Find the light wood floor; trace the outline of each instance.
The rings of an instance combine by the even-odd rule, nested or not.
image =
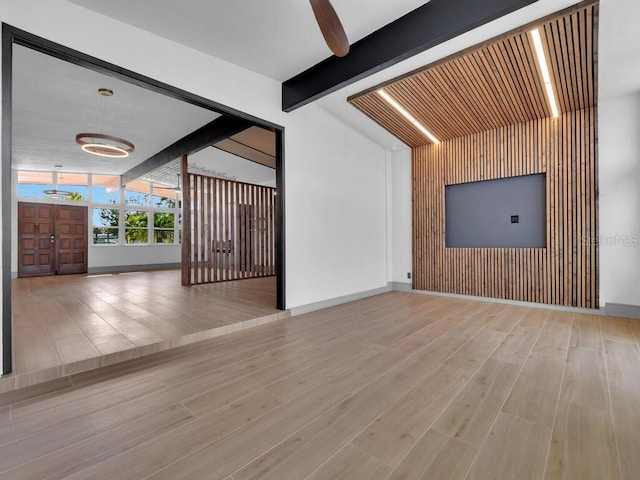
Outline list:
[[[102,275],[69,275],[13,279],[12,283],[14,348],[14,370],[17,375],[97,358],[108,355],[271,314],[276,313],[275,277],[270,277],[188,287],[180,286],[180,270],[164,270]]]
[[[43,393],[44,386],[0,395],[0,478],[5,479],[183,479],[260,480],[541,479],[637,479],[640,468],[640,321],[395,292],[289,319],[92,372],[76,375],[46,386],[59,391]]]

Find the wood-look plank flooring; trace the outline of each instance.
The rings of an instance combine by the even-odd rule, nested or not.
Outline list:
[[[561,479],[634,480],[640,470],[640,354],[638,321],[542,309],[394,292],[238,332],[70,377],[70,385],[51,385],[52,391],[26,389],[0,395],[0,479],[177,479],[264,480]]]
[[[23,374],[83,361],[252,319],[276,313],[275,277],[269,277],[187,287],[180,286],[180,270],[163,270],[99,275],[75,275],[22,278],[12,280],[12,295],[14,346],[14,373]]]

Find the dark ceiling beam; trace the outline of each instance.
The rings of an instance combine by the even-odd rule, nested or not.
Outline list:
[[[223,115],[191,133],[122,174],[121,181],[122,186],[185,155],[190,155],[199,151],[215,143],[238,133],[254,125],[255,124],[245,119]]]
[[[352,45],[349,54],[344,57],[332,56],[286,81],[282,85],[282,109],[286,112],[290,112],[361,79],[378,72],[417,54],[539,0],[431,0],[431,1],[367,36]]]

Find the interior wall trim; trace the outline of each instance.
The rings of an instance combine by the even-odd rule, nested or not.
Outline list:
[[[639,319],[640,321],[640,305],[631,305],[627,304],[611,303],[607,302],[605,305],[605,311],[607,315],[626,318]]]
[[[422,290],[415,290],[411,289],[410,293],[422,295],[428,295],[474,301],[495,303],[522,307],[526,307],[568,312],[593,315],[611,315],[603,309],[599,308],[585,308],[557,305],[543,304],[539,303],[504,299],[460,294],[456,294],[441,292]]]
[[[308,304],[290,308],[291,315],[294,316],[312,312],[338,305],[389,292],[393,290],[391,282],[387,286],[346,295]]]
[[[13,45],[17,44],[94,71],[108,75],[144,88],[212,111],[246,120],[255,125],[274,131],[276,135],[276,181],[277,195],[275,216],[276,240],[276,275],[277,279],[276,308],[286,311],[285,226],[284,154],[284,127],[206,98],[99,59],[17,28],[6,23],[2,23],[2,204],[2,225],[11,225],[11,209],[5,207],[11,205],[12,111],[12,67]],[[2,292],[3,296],[2,309],[2,375],[12,373],[12,322],[11,297],[11,238],[13,233],[9,227],[2,230]]]
[[[149,264],[127,265],[121,265],[101,267],[92,267],[88,268],[88,274],[116,274],[124,272],[129,272],[153,270],[157,270],[176,269],[181,267],[181,263],[160,263],[156,264]]]

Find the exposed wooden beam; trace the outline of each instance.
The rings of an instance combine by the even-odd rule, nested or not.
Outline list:
[[[190,155],[199,151],[219,141],[229,137],[254,125],[255,124],[246,119],[223,115],[191,133],[122,174],[121,181],[122,186],[160,167],[185,155]]]
[[[484,0],[480,2],[476,0],[432,0],[426,4],[376,31],[352,45],[349,54],[344,57],[332,56],[305,71],[282,83],[282,110],[289,112],[419,53],[539,0]]]

